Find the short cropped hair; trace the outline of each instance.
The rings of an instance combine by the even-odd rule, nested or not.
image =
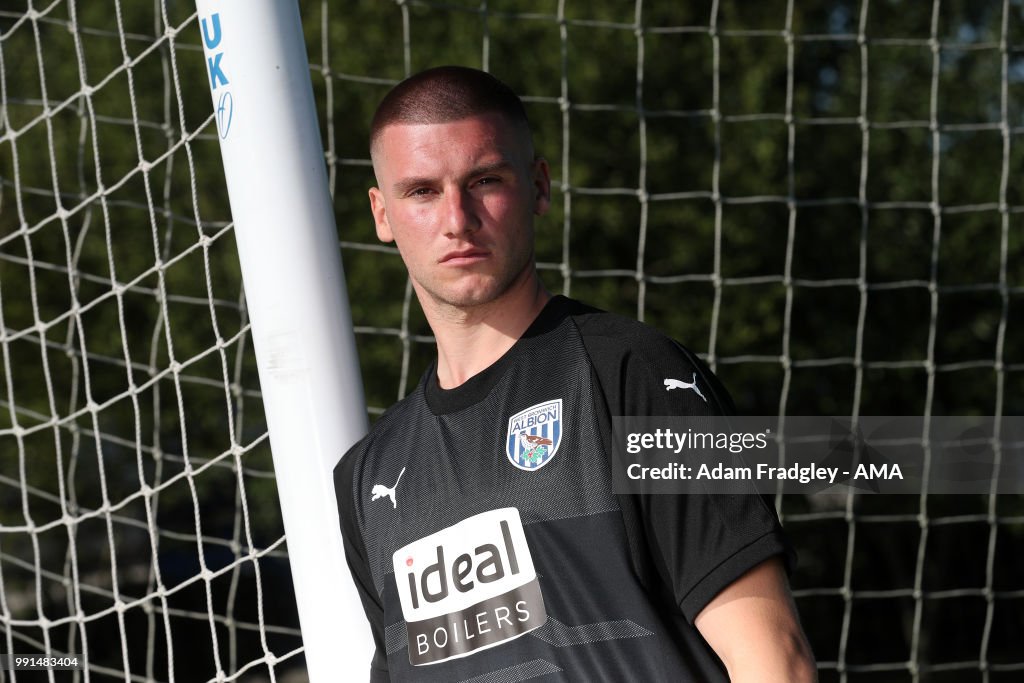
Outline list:
[[[529,136],[530,128],[524,106],[514,91],[501,81],[486,72],[462,66],[441,66],[422,71],[402,81],[389,92],[380,103],[373,118],[370,131],[370,152],[385,127],[393,124],[428,124],[445,123],[490,113],[500,113]]]

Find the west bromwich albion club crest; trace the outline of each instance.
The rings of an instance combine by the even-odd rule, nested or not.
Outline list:
[[[530,471],[538,469],[546,464],[553,458],[559,447],[562,433],[562,399],[559,398],[534,405],[513,415],[509,420],[506,442],[506,452],[510,462],[518,468]]]

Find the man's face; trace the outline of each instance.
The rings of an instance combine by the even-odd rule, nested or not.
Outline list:
[[[441,124],[392,124],[382,130],[373,149],[374,167],[379,187],[371,188],[369,194],[378,237],[385,242],[395,241],[422,302],[467,308],[495,301],[513,285],[533,275],[533,218],[546,212],[551,197],[548,167],[543,159],[534,159],[528,136],[499,114],[489,114]]]

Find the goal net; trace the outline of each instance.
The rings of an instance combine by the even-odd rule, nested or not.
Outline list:
[[[367,151],[368,123],[379,97],[404,76],[432,65],[457,63],[489,69],[521,93],[554,180],[553,209],[538,227],[537,259],[547,288],[651,323],[685,343],[716,368],[743,413],[766,415],[1024,415],[1024,248],[1020,172],[1024,166],[1024,6],[1018,1],[899,3],[888,0],[652,2],[505,0],[349,3],[300,2],[368,403],[373,417],[410,390],[433,355],[432,340],[396,249],[377,243],[364,192],[374,182]],[[217,681],[303,680],[304,657],[201,40],[193,4],[176,1],[19,0],[0,9],[0,652],[78,654],[84,669],[49,673],[49,680]],[[801,559],[791,581],[824,681],[1011,681],[1024,673],[1024,503],[1019,496],[821,496],[778,496],[777,504]],[[364,676],[365,662],[351,663],[352,676]],[[39,672],[2,672],[15,681]]]

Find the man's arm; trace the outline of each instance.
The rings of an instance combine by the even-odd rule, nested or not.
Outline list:
[[[697,616],[694,623],[704,638],[724,663],[732,681],[755,681],[767,683],[803,683],[817,680],[813,656],[800,624],[781,560],[776,557],[759,564],[728,585],[709,602]]]
[[[771,502],[757,495],[640,495],[619,495],[637,574],[652,592],[662,590],[661,599],[672,600],[722,662],[734,680],[814,681],[814,661],[802,633],[787,586],[783,561],[793,559]],[[595,372],[600,395],[595,408],[597,415],[688,416],[696,420],[735,413],[728,392],[701,361],[685,348],[644,327],[609,316],[581,315],[579,319]],[[758,667],[748,674],[747,654]],[[671,379],[682,386],[673,390]]]

